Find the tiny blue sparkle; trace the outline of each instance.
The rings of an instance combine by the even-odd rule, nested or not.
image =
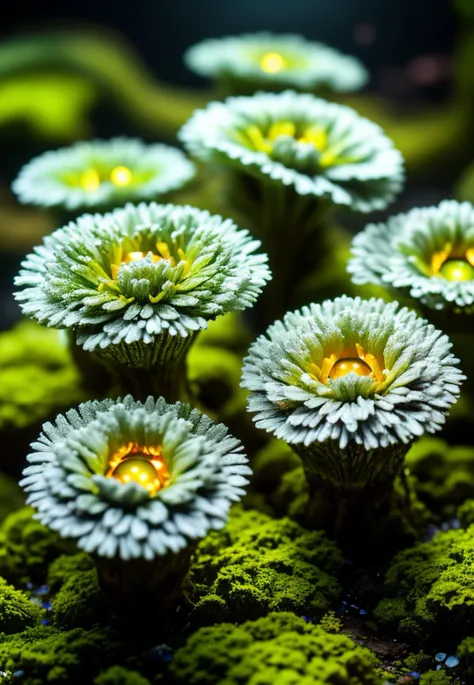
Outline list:
[[[367,611],[363,609],[360,609],[359,614],[362,615],[367,615]]]
[[[46,595],[49,593],[49,587],[46,585],[42,585],[35,590],[34,589],[34,594],[39,596]]]
[[[443,662],[447,655],[445,654],[447,653],[440,652],[435,655],[435,660],[439,662]]]

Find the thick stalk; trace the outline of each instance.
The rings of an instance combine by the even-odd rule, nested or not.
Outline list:
[[[262,241],[263,249],[267,252],[272,273],[272,281],[265,286],[263,293],[249,315],[256,330],[263,330],[268,324],[282,316],[285,312],[302,304],[295,296],[299,285],[311,274],[330,259],[329,234],[331,227],[331,204],[324,200],[319,200],[312,196],[300,196],[290,187],[242,174],[234,173],[230,185],[231,201],[245,218],[247,224],[251,227],[252,233]]]
[[[192,395],[189,391],[186,370],[186,356],[197,334],[191,334],[187,337],[173,336],[163,332],[152,344],[136,343],[111,345],[91,355],[81,350],[74,355],[89,387],[93,385],[95,378],[105,371],[106,385],[114,390],[112,394],[123,396],[130,394],[136,399],[144,401],[150,395],[156,398],[162,396],[169,402],[188,401]],[[102,385],[103,380],[99,379]]]
[[[98,573],[100,585],[109,600],[117,620],[149,632],[150,621],[171,617],[178,604],[186,601],[183,590],[184,580],[188,573],[195,545],[191,545],[176,554],[170,553],[150,561],[143,559],[134,559],[126,561],[118,558],[111,559],[95,555],[93,557]]]
[[[311,526],[324,528],[329,534],[339,539],[345,547],[351,549],[354,543],[359,544],[363,540],[365,544],[371,544],[384,536],[395,496],[394,485],[396,477],[401,473],[405,455],[410,445],[399,445],[373,450],[365,450],[359,445],[351,443],[342,451],[334,440],[305,447],[294,444],[293,448],[301,457],[309,489],[309,500],[306,519]]]

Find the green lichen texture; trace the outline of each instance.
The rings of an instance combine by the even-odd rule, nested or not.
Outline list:
[[[287,518],[274,519],[263,513],[235,509],[227,526],[223,533],[212,533],[200,544],[196,561],[192,568],[190,579],[194,604],[193,617],[207,623],[230,619],[240,621],[265,615],[271,611],[292,611],[299,615],[307,614],[313,619],[320,619],[340,597],[341,588],[337,578],[343,564],[343,559],[336,545],[320,531],[309,531]]]
[[[338,685],[375,685],[379,682],[375,672],[376,660],[369,650],[359,646],[345,636],[329,634],[319,626],[315,626],[289,612],[272,613],[267,617],[237,625],[227,623],[199,629],[176,654],[170,668],[171,684],[182,685],[274,685]]]
[[[386,575],[384,587],[386,597],[380,601],[374,611],[375,619],[386,630],[414,644],[443,640],[443,645],[455,647],[456,641],[474,629],[474,526],[464,530],[454,530],[437,532],[432,540],[421,542],[401,552],[394,558]]]

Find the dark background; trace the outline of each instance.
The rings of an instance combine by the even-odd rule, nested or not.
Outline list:
[[[8,15],[0,27],[0,36],[4,38],[26,31],[49,28],[55,25],[93,23],[118,31],[132,43],[157,76],[174,83],[197,85],[200,81],[186,70],[182,62],[182,55],[187,46],[204,38],[264,30],[300,33],[311,39],[318,40],[361,58],[372,73],[374,86],[384,87],[384,70],[405,66],[423,54],[451,54],[456,27],[456,18],[450,0],[241,0],[138,0],[63,0],[63,2],[38,2],[26,11],[25,3],[9,3]]]

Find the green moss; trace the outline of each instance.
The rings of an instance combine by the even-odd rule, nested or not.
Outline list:
[[[471,636],[464,639],[457,648],[456,653],[460,660],[460,667],[462,676],[465,678],[466,682],[470,682],[469,678],[474,678],[474,637]]]
[[[40,618],[41,612],[39,606],[30,601],[26,594],[10,585],[0,577],[0,633],[10,634],[19,632],[38,623]]]
[[[150,681],[142,676],[139,672],[129,670],[119,666],[113,666],[100,674],[94,681],[94,685],[150,685]]]
[[[473,524],[474,524],[474,499],[470,499],[465,501],[459,508],[457,513],[460,523],[462,527],[466,528]]]
[[[271,611],[293,611],[299,614],[306,614],[316,619],[322,617],[339,597],[340,587],[335,577],[341,570],[343,559],[335,543],[328,540],[322,532],[306,530],[296,523],[286,518],[277,520],[257,511],[245,511],[235,508],[225,531],[210,534],[199,546],[196,561],[191,569],[192,597],[196,605],[193,616],[196,621],[204,622],[233,619],[237,622],[265,615]]]
[[[435,637],[442,637],[445,643],[451,644],[474,625],[474,587],[472,581],[474,570],[474,526],[465,531],[459,530],[437,533],[431,541],[419,543],[399,553],[394,559],[387,573],[384,588],[388,596],[378,604],[374,612],[374,617],[381,627],[397,633],[401,638],[422,643]]]
[[[88,631],[79,628],[69,631],[60,632],[51,627],[39,626],[11,636],[0,636],[0,663],[3,669],[8,671],[25,670],[25,675],[21,678],[22,685],[40,685],[44,683],[54,683],[58,685],[67,685],[90,683],[99,671],[125,659],[131,650],[112,633],[105,629],[96,629]]]
[[[104,597],[100,590],[96,570],[92,569],[74,573],[68,577],[54,598],[52,612],[53,625],[65,629],[69,629],[78,627],[89,628],[104,621],[108,614]]]
[[[407,456],[405,462],[406,469],[411,473],[415,480],[415,489],[420,499],[428,505],[430,509],[445,516],[453,515],[456,508],[469,498],[474,498],[474,480],[472,476],[474,472],[474,447],[468,446],[450,446],[441,440],[434,438],[423,438],[412,447]]]
[[[321,618],[319,625],[325,630],[330,633],[338,633],[342,631],[343,623],[341,619],[337,617],[334,611],[330,611]]]
[[[24,495],[14,479],[4,474],[0,474],[0,524],[6,517],[6,516],[20,507],[24,504]]]
[[[2,380],[0,387],[0,429],[23,428],[43,419],[61,409],[77,403],[86,397],[81,389],[78,371],[72,361],[69,351],[57,331],[45,328],[29,321],[23,321],[12,330],[0,334],[0,373]]]
[[[416,672],[426,671],[430,666],[433,662],[432,656],[422,651],[411,654],[406,658],[404,662],[404,666],[411,672],[415,671]]]
[[[70,576],[85,571],[89,571],[95,567],[91,558],[88,554],[81,552],[73,555],[62,555],[56,558],[49,566],[47,578],[47,584],[52,592],[57,591],[67,580]]]
[[[451,677],[444,671],[440,670],[441,671],[430,671],[422,674],[419,681],[420,685],[449,685],[453,682]]]
[[[69,545],[52,531],[45,527],[33,518],[34,510],[30,507],[24,507],[9,515],[0,526],[0,574],[15,583],[20,584],[31,578],[43,582],[48,564],[59,554],[63,553],[69,549]]]
[[[340,635],[331,635],[318,626],[310,624],[290,613],[272,613],[267,617],[240,625],[224,624],[199,629],[176,654],[168,672],[172,683],[191,685],[273,685],[326,685],[340,683],[347,685],[374,685],[379,682],[375,672],[376,659],[368,650],[355,644],[350,638]]]

